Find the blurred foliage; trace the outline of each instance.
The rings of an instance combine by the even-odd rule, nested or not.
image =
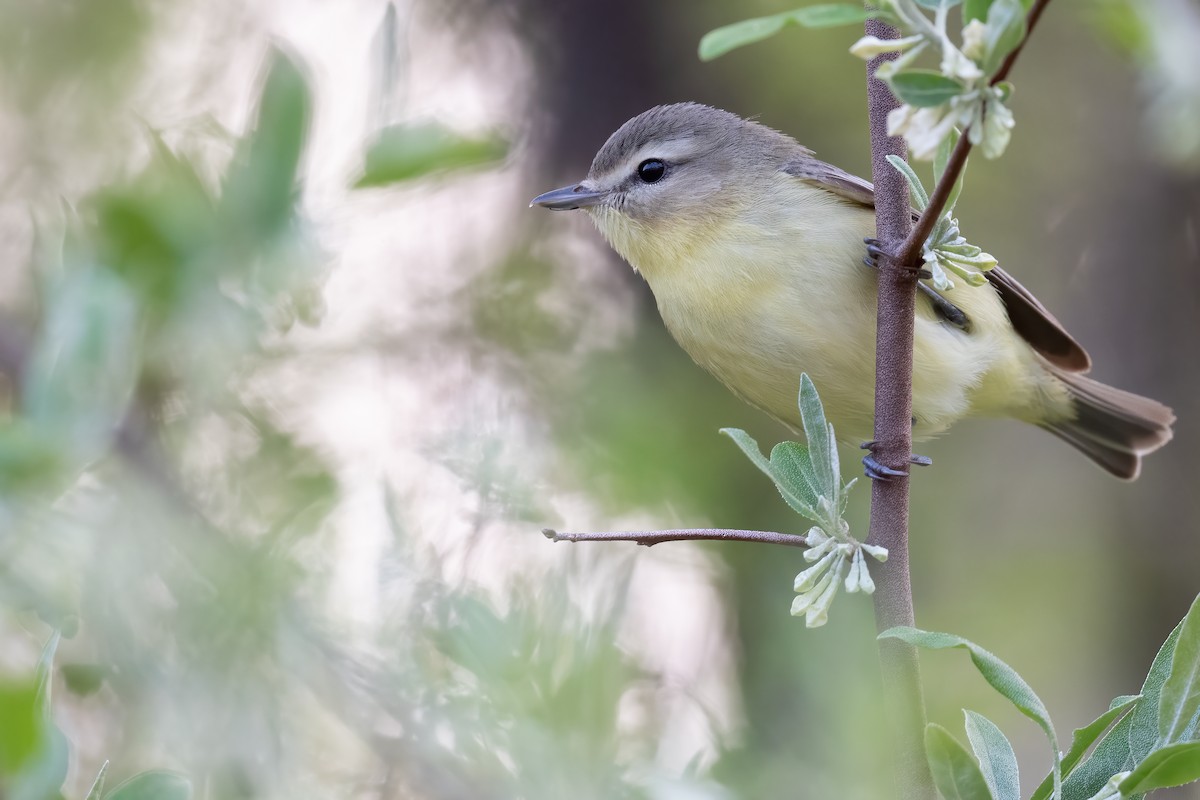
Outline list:
[[[589,551],[554,548],[549,579],[508,532],[537,529],[584,504],[610,514],[788,530],[795,518],[715,431],[735,423],[762,441],[782,432],[738,402],[678,352],[628,271],[561,253],[547,226],[524,215],[525,186],[569,151],[575,180],[610,129],[651,103],[688,96],[766,118],[849,168],[865,164],[861,75],[836,37],[785,37],[703,68],[692,59],[700,34],[735,15],[726,1],[604,4],[481,0],[380,6],[372,129],[342,177],[371,184],[316,221],[309,177],[329,166],[317,143],[341,99],[354,93],[330,62],[312,68],[278,45],[256,84],[242,69],[272,40],[304,40],[304,21],[330,11],[325,3],[288,5],[289,34],[258,35],[253,18],[269,4],[209,6],[159,0],[0,2],[0,123],[6,132],[0,225],[12,234],[0,337],[0,644],[0,792],[6,797],[181,796],[186,785],[197,797],[672,798],[880,795],[887,785],[862,759],[884,750],[869,609],[859,603],[825,631],[804,632],[781,610],[798,563],[751,547],[684,552],[702,563],[635,608],[637,567]],[[916,486],[914,554],[923,617],[990,642],[1008,641],[1038,686],[1060,671],[1045,652],[1096,673],[1069,686],[1066,719],[1083,712],[1160,631],[1143,618],[1120,619],[1110,650],[1093,650],[1115,617],[1163,600],[1164,571],[1188,572],[1193,559],[1145,557],[1141,584],[1110,563],[1127,498],[1036,451],[1058,477],[1050,498],[1032,470],[994,471],[982,497],[971,470],[940,471]],[[452,278],[444,327],[364,324],[362,339],[336,343],[345,362],[369,354],[417,375],[430,416],[409,421],[424,437],[402,443],[406,484],[366,463],[344,464],[311,420],[295,418],[282,401],[348,379],[330,353],[304,352],[329,298],[368,294],[382,309],[405,300],[390,283],[324,288],[345,220],[374,220],[364,235],[418,240],[408,260],[379,257],[402,291],[439,270]],[[1098,210],[1087,204],[1048,242],[1038,226],[1055,213],[1030,201],[1070,178],[1085,201],[1103,195],[1079,165],[1094,155],[1068,115],[1064,150],[1053,136],[1023,138],[1012,170],[984,177],[963,205],[992,228],[1036,232],[1007,241],[1002,259],[1076,262],[1081,214],[1098,230],[1097,251],[1113,250]],[[703,627],[736,666],[726,718],[680,726],[673,712],[709,706],[629,644],[627,625],[654,616],[681,628],[693,583],[713,588],[731,611]],[[144,92],[149,79],[173,80],[171,49],[194,35],[194,10],[232,19],[204,41],[249,93],[208,123],[207,75],[180,89],[192,106],[157,108]],[[469,119],[505,80],[518,84],[510,117],[465,130],[513,130],[513,142],[428,124],[412,68],[440,95],[448,68],[485,73],[484,93],[451,96]],[[1049,47],[1021,101],[1060,109],[1062,93],[1077,90],[1083,115],[1129,107],[1100,54],[1083,55],[1112,106]],[[375,598],[366,622],[346,607],[346,543],[366,540],[349,589]],[[1177,496],[1145,530],[1147,555],[1155,535],[1193,529]],[[480,217],[502,230],[458,264],[446,256]],[[547,443],[482,433],[488,414],[517,417]],[[998,547],[965,591],[959,568],[979,552],[979,518]],[[940,463],[963,459],[983,436],[970,430],[934,451]],[[1023,438],[988,439],[998,463],[1030,458]],[[958,718],[959,678],[934,664],[929,672],[957,705],[931,714]],[[457,402],[465,382],[493,405],[476,414]],[[1045,36],[1072,44],[1069,27],[1047,15]],[[464,507],[446,508],[437,482],[454,482]],[[383,518],[379,543],[361,523],[363,511]],[[1096,576],[1091,588],[1060,580],[1070,570]],[[777,14],[780,4],[757,0],[745,14]],[[850,503],[851,527],[865,529],[863,503]],[[1153,204],[1122,205],[1133,226]],[[431,30],[465,38],[453,45],[421,38]],[[584,53],[623,53],[602,69]],[[334,47],[343,33],[331,25],[316,38]],[[699,758],[671,751],[709,741]],[[458,166],[475,170],[462,182],[444,179]],[[413,413],[403,393],[390,414]],[[1011,591],[1015,579],[1044,593]],[[524,472],[531,454],[544,472]]]

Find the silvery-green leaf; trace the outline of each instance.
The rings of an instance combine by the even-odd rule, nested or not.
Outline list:
[[[934,159],[934,165],[935,185],[939,184],[947,166],[950,156],[961,137],[960,131],[955,127],[949,136],[942,140]],[[956,205],[964,185],[967,164],[965,160],[963,166],[948,197],[945,207],[945,212],[947,216],[951,215]]]
[[[895,155],[886,155],[887,160],[906,180],[909,186],[911,202],[917,211],[924,212],[929,202],[929,198],[918,176],[909,164],[903,159]]]
[[[911,69],[891,74],[888,79],[888,84],[898,99],[902,102],[917,108],[929,108],[939,106],[966,92],[966,86],[960,81],[936,71],[920,69]]]
[[[138,307],[126,283],[110,271],[98,266],[81,266],[68,271],[52,295],[44,329],[33,353],[22,384],[23,408],[36,426],[71,448],[80,467],[101,456],[123,418],[133,390],[138,368]]]
[[[1006,56],[1021,43],[1026,33],[1025,10],[1019,0],[993,0],[988,9],[985,39],[985,57],[981,67],[986,74],[991,74],[1000,66]]]
[[[1115,698],[1109,710],[1087,725],[1077,729],[1073,733],[1071,745],[1062,759],[1062,770],[1065,784],[1071,782],[1071,774],[1092,745],[1099,741],[1115,722],[1128,713],[1141,698],[1137,696]],[[1029,800],[1048,800],[1053,787],[1053,776],[1049,773],[1031,796]]]
[[[969,285],[977,287],[986,283],[986,279],[979,270],[970,265],[963,265],[951,258],[939,258],[938,263],[946,269],[961,277]]]
[[[355,188],[378,187],[417,179],[428,175],[485,166],[503,159],[507,152],[507,144],[498,138],[491,136],[462,136],[437,123],[396,124],[383,129],[369,146],[366,153],[363,173],[355,183]]]
[[[879,638],[895,638],[926,649],[941,649],[954,648],[967,650],[975,666],[988,683],[1025,715],[1037,723],[1044,731],[1052,750],[1057,786],[1060,782],[1060,755],[1055,732],[1047,709],[1038,696],[1017,672],[993,654],[965,638],[951,634],[925,631],[909,627],[896,627],[879,634]]]
[[[1198,595],[1180,624],[1180,631],[1171,661],[1171,669],[1163,685],[1159,701],[1158,744],[1165,745],[1186,740],[1190,731],[1194,730],[1197,714],[1200,710],[1200,597]]]
[[[833,438],[816,388],[806,373],[801,373],[798,404],[803,427],[806,437],[814,471],[819,484],[816,488],[818,495],[836,499],[840,481],[840,475],[834,472],[836,442]]]
[[[1156,789],[1174,787],[1200,780],[1200,742],[1178,742],[1153,751],[1120,784],[1121,797],[1129,797],[1146,793]]]
[[[979,766],[971,755],[955,737],[944,728],[936,724],[930,724],[926,726],[925,737],[926,754],[935,786],[945,800],[993,800],[992,794]]]
[[[1130,716],[1131,725],[1128,736],[1129,750],[1133,763],[1139,763],[1154,749],[1159,737],[1160,701],[1164,685],[1170,673],[1175,649],[1183,628],[1182,620],[1170,633],[1154,659],[1140,692],[1143,698]]]
[[[104,784],[109,764],[107,759],[102,765],[86,797],[86,800],[101,800],[103,794]]]
[[[799,442],[780,442],[773,448],[770,455],[770,464],[775,482],[786,481],[795,494],[801,498],[808,507],[819,511],[818,498],[820,494],[819,480],[814,470],[809,449]]]
[[[974,20],[986,21],[988,9],[992,4],[993,0],[964,0],[962,15],[964,24]]]
[[[773,481],[786,502],[798,513],[810,519],[817,520],[819,516],[815,502],[796,490],[796,486],[783,484],[778,480],[776,471],[771,463],[762,454],[757,442],[742,430],[731,428],[723,428],[720,432],[730,437],[756,466]]]
[[[703,61],[712,60],[738,48],[770,38],[791,25],[813,28],[831,27],[849,24],[860,24],[873,15],[860,5],[848,3],[833,3],[809,6],[769,16],[745,20],[716,29],[704,35],[699,46],[699,58]]]
[[[965,258],[973,258],[979,256],[982,252],[981,248],[965,242],[961,244],[952,244],[940,245],[938,249]]]
[[[953,288],[954,285],[939,262],[936,258],[932,261],[927,261],[926,264],[932,274],[931,282],[937,291],[946,291]]]
[[[104,800],[190,800],[192,793],[192,785],[190,780],[182,774],[166,770],[156,769],[138,773],[113,789]]]
[[[982,715],[972,711],[964,710],[966,732],[984,778],[995,800],[1020,800],[1019,769],[1015,753],[1008,739],[992,721]]]
[[[1113,775],[1125,769],[1130,759],[1128,736],[1134,714],[1126,714],[1108,733],[1100,738],[1093,751],[1076,766],[1062,783],[1061,794],[1056,795],[1065,800],[1087,800],[1101,790]],[[1052,783],[1052,776],[1048,776],[1043,786],[1047,787],[1045,793],[1035,792],[1033,797],[1047,799],[1055,795]]]

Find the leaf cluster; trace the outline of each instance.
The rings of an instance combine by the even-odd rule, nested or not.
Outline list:
[[[1067,753],[1059,753],[1057,737],[1045,705],[1014,669],[973,642],[951,634],[928,632],[910,628],[892,628],[879,637],[895,638],[925,649],[966,649],[975,667],[991,686],[1043,729],[1052,750],[1053,768],[1031,795],[1031,800],[1098,800],[1102,798],[1139,798],[1156,789],[1183,785],[1200,779],[1200,596],[1168,637],[1153,662],[1139,694],[1114,698],[1107,711],[1074,733]],[[964,711],[970,751],[942,726],[930,723],[926,732],[927,755],[936,786],[943,797],[976,800],[1020,800],[1018,765],[1010,743],[996,725],[973,711]]]

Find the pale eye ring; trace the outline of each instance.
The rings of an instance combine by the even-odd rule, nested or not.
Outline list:
[[[663,178],[666,172],[666,165],[662,160],[652,158],[644,161],[637,167],[637,176],[645,183],[652,184],[657,182]]]

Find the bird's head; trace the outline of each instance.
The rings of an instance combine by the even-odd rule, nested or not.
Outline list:
[[[743,204],[752,200],[757,182],[769,180],[784,159],[799,147],[790,137],[725,111],[692,102],[654,107],[626,122],[601,146],[584,181],[539,195],[531,204],[554,210],[585,209],[614,248],[640,269],[649,261],[674,253],[731,217]]]

